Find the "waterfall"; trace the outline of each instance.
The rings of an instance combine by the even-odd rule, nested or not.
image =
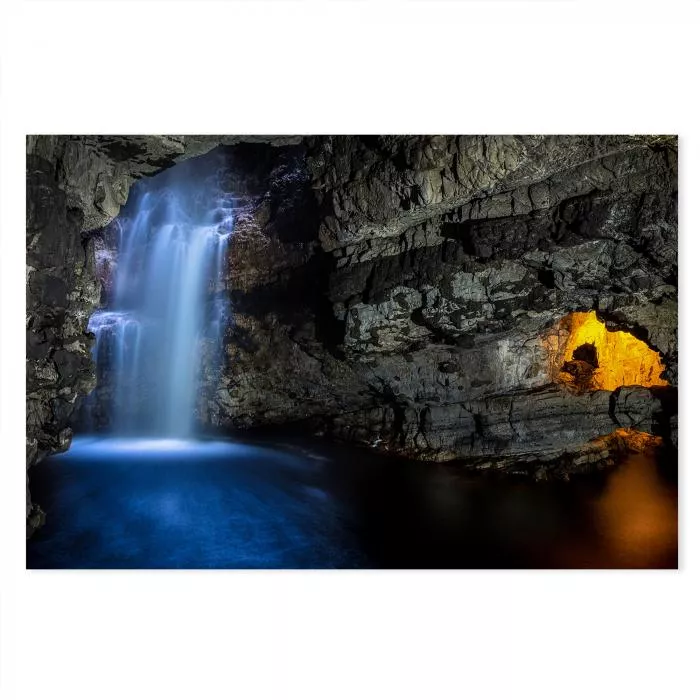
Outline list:
[[[227,313],[226,301],[222,289],[228,242],[235,225],[236,208],[233,196],[223,191],[217,174],[208,177],[195,172],[184,163],[156,177],[141,181],[135,185],[124,210],[112,228],[116,250],[115,268],[106,306],[91,316],[88,328],[96,337],[93,354],[98,370],[98,391],[102,379],[110,384],[108,407],[113,433],[187,437],[193,433],[197,394],[203,358],[203,343],[213,343],[220,352]]]

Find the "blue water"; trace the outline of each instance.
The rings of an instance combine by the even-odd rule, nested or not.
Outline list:
[[[298,454],[253,445],[216,441],[188,441],[169,439],[77,439],[69,452],[46,462],[54,479],[47,506],[49,522],[30,547],[28,563],[36,567],[235,568],[358,566],[364,563],[350,534],[342,531],[343,513],[338,504],[331,501],[318,485],[321,461]]]
[[[654,455],[633,455],[608,475],[561,484],[467,474],[448,465],[413,463],[364,450],[315,441],[279,439],[260,444],[210,440],[76,438],[69,452],[46,460],[32,469],[32,494],[47,513],[47,523],[27,543],[28,568],[405,568],[677,567],[677,485],[664,476],[663,464]]]
[[[115,256],[107,265],[102,258],[95,261],[103,272],[107,303],[90,317],[88,328],[96,337],[93,354],[98,370],[98,386],[106,381],[114,386],[108,410],[113,434],[149,434],[185,437],[192,434],[195,421],[195,407],[205,347],[215,356],[221,354],[223,334],[229,316],[225,292],[228,244],[234,233],[238,208],[235,197],[222,189],[215,161],[211,161],[212,174],[203,173],[194,165],[184,163],[155,177],[143,179],[133,187],[126,206],[110,226],[107,238],[114,238]]]

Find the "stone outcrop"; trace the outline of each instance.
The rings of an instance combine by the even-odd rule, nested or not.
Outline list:
[[[81,237],[82,211],[69,206],[65,192],[57,185],[52,164],[38,156],[30,155],[27,161],[27,303],[26,330],[27,358],[27,463],[29,467],[47,454],[67,449],[71,438],[69,420],[78,399],[92,389],[94,376],[90,354],[91,341],[85,332],[87,320],[99,301],[100,291],[94,272],[94,256],[91,244]],[[41,523],[42,513],[32,505],[27,491],[27,513],[30,530]]]
[[[426,459],[514,460],[583,452],[597,437],[628,428],[654,432],[676,441],[675,390],[677,383],[677,143],[673,137],[578,136],[282,137],[28,137],[28,333],[28,464],[66,444],[72,415],[59,401],[74,407],[94,381],[85,322],[100,298],[91,250],[109,245],[108,223],[118,214],[134,181],[221,146],[226,153],[231,186],[243,206],[230,250],[226,283],[210,293],[229,297],[232,311],[226,337],[224,370],[207,365],[197,412],[203,427],[222,430],[296,421],[309,429]],[[578,393],[560,383],[550,340],[566,313],[595,310],[610,330],[628,330],[661,354],[670,387]]]
[[[673,139],[559,137],[555,138],[356,138],[328,137],[310,140],[306,167],[319,207],[318,245],[307,261],[289,262],[278,281],[234,293],[233,320],[227,347],[229,360],[214,398],[200,407],[203,422],[225,428],[306,419],[319,431],[428,459],[451,459],[575,451],[594,438],[625,426],[657,432],[663,422],[659,400],[649,389],[579,395],[555,382],[560,369],[549,342],[563,316],[575,310],[595,310],[611,329],[628,330],[661,353],[671,386],[677,378],[677,264],[676,153]],[[636,404],[630,418],[622,409],[628,400]],[[231,288],[236,289],[237,266],[232,266]]]

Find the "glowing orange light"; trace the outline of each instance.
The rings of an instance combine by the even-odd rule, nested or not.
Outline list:
[[[619,428],[607,437],[611,441],[621,442],[624,449],[630,452],[635,452],[644,453],[655,447],[660,447],[663,441],[661,437],[633,429]]]
[[[659,477],[654,460],[647,454],[632,454],[624,461],[619,469],[612,473],[603,494],[596,506],[596,516],[607,547],[623,556],[627,564],[633,566],[652,566],[655,559],[676,546],[678,536],[676,495]]]
[[[574,352],[583,345],[589,344],[594,346],[597,354],[597,367],[593,369],[586,388],[595,389],[614,390],[623,385],[652,386],[665,386],[669,383],[660,377],[664,369],[659,353],[651,349],[642,341],[623,331],[609,331],[597,317],[595,312],[572,312],[562,320],[559,331],[545,340],[546,346],[553,362],[553,373],[556,380],[568,383],[575,383],[575,378],[570,374],[561,370],[564,364],[574,360]]]

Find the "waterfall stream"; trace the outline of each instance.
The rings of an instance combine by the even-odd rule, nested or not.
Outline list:
[[[156,177],[140,181],[133,188],[128,203],[114,224],[116,256],[106,307],[91,315],[88,328],[96,337],[93,354],[98,370],[98,388],[102,377],[108,377],[111,387],[108,410],[112,432],[119,435],[142,435],[188,437],[194,431],[196,399],[205,343],[220,352],[227,308],[221,291],[228,243],[235,227],[236,205],[234,197],[221,190],[218,176],[198,177],[184,163]]]

